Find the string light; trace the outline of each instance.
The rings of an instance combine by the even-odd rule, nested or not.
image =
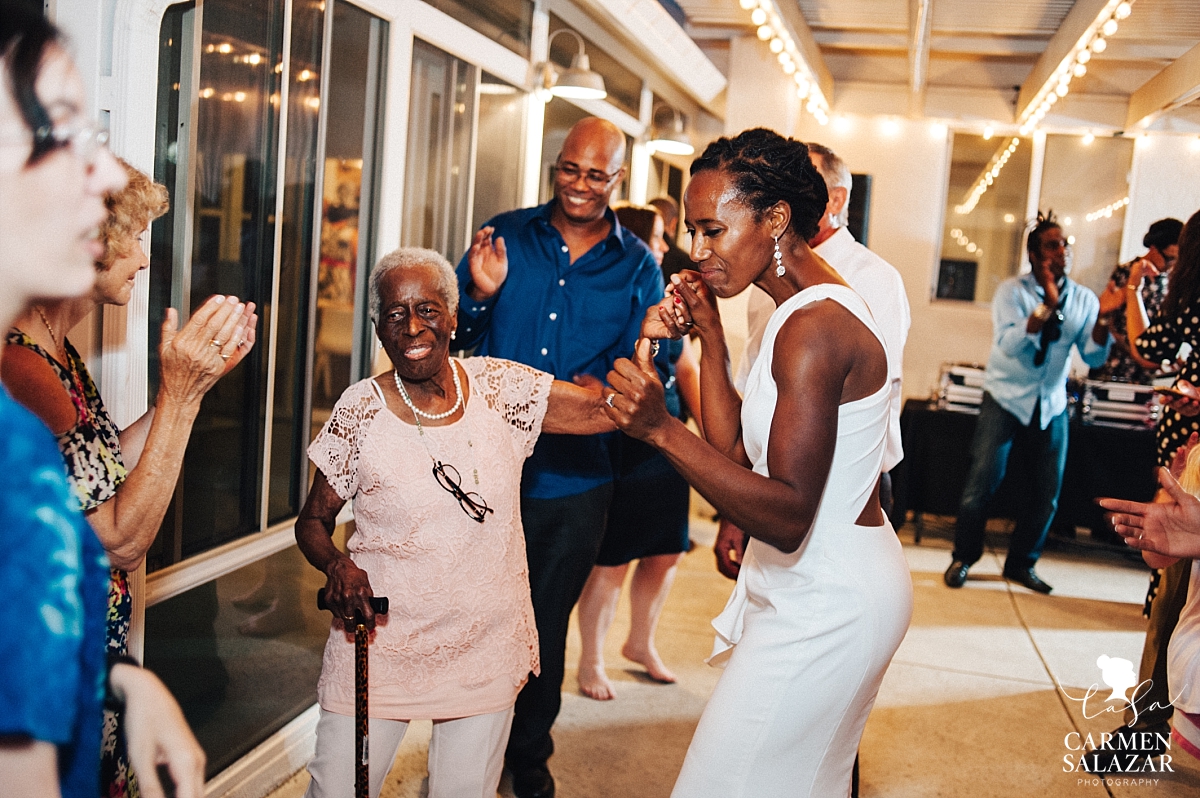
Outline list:
[[[971,241],[958,227],[950,231],[950,235],[956,244],[964,249],[970,254],[980,257],[983,255],[983,251],[976,243]]]
[[[1102,208],[1087,214],[1085,218],[1089,222],[1102,218],[1111,218],[1114,212],[1123,208],[1130,203],[1130,197],[1127,196]]]
[[[739,6],[750,13],[750,21],[756,28],[755,32],[758,39],[767,43],[771,52],[776,55],[783,73],[795,80],[797,98],[807,101],[805,108],[821,126],[829,123],[829,106],[812,74],[810,67],[800,52],[788,26],[784,21],[777,4],[781,0],[739,0]]]
[[[1134,0],[1109,0],[1026,106],[1018,119],[1021,135],[1027,135],[1038,127],[1053,105],[1070,92],[1070,79],[1083,77],[1087,72],[1087,66],[1093,55],[1105,52],[1108,45],[1107,38],[1117,33],[1120,21],[1130,17]]]
[[[1020,144],[1020,138],[1014,137],[999,147],[985,168],[970,190],[965,195],[962,202],[954,207],[956,214],[963,215],[969,214],[974,210],[982,196],[997,179],[1005,166]]]

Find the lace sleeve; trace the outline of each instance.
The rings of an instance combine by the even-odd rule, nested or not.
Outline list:
[[[474,357],[461,361],[472,383],[472,393],[483,399],[491,409],[497,412],[511,425],[518,436],[526,457],[531,455],[540,433],[553,380],[552,375],[512,361],[488,357]]]
[[[372,392],[367,380],[352,386],[344,393],[335,406],[331,415],[308,448],[309,458],[322,473],[338,496],[344,500],[350,501],[358,491],[358,459],[360,437],[381,407]]]

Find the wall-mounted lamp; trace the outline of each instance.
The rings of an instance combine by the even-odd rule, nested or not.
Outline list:
[[[538,69],[541,75],[540,88],[555,96],[572,99],[603,99],[607,94],[603,78],[599,73],[591,70],[589,59],[585,52],[584,41],[579,34],[568,28],[561,28],[550,35],[547,47],[547,53],[553,41],[559,34],[567,33],[576,38],[579,48],[578,53],[573,56],[569,68],[560,72],[558,68],[548,60],[540,65]]]
[[[653,138],[646,144],[651,152],[659,152],[671,155],[680,155],[685,156],[694,154],[694,146],[690,143],[684,127],[682,114],[676,109],[663,103],[655,104],[652,112],[651,125]],[[672,117],[670,125],[664,128],[657,125],[656,121],[662,108],[671,111]]]

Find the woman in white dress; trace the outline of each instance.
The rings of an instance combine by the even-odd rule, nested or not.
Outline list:
[[[699,723],[672,796],[700,798],[848,795],[857,746],[886,668],[905,634],[913,610],[911,581],[899,542],[879,506],[877,491],[889,414],[887,361],[877,328],[863,300],[807,244],[828,201],[824,182],[810,162],[806,145],[760,128],[713,142],[691,166],[692,179],[685,193],[686,223],[692,235],[691,256],[700,271],[678,275],[656,318],[646,318],[645,338],[675,337],[694,326],[702,341],[701,376],[705,440],[694,436],[666,412],[646,341],[640,342],[635,362],[619,361],[610,376],[610,415],[622,430],[659,448],[686,479],[727,518],[751,536],[733,595],[714,624],[717,634],[711,663],[726,667]],[[768,293],[777,304],[742,400],[731,383],[726,343],[714,297],[735,296],[753,283]]]

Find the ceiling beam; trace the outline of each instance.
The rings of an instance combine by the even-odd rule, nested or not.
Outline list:
[[[1018,97],[1015,118],[1019,119],[1035,98],[1041,88],[1084,35],[1089,33],[1094,26],[1098,15],[1109,4],[1111,0],[1076,0],[1071,10],[1064,19],[1057,32],[1049,41],[1045,49],[1023,84]]]
[[[909,0],[909,37],[908,50],[909,72],[909,117],[914,118],[921,118],[924,112],[925,94],[928,78],[932,23],[932,0]]]
[[[799,3],[794,0],[776,0],[783,22],[790,28],[795,46],[811,71],[813,78],[827,102],[832,106],[833,90],[833,78],[810,28],[800,9]]]
[[[1200,96],[1200,44],[1198,44],[1148,81],[1130,96],[1126,125],[1126,130],[1138,127],[1146,127],[1162,114],[1186,104]]]

